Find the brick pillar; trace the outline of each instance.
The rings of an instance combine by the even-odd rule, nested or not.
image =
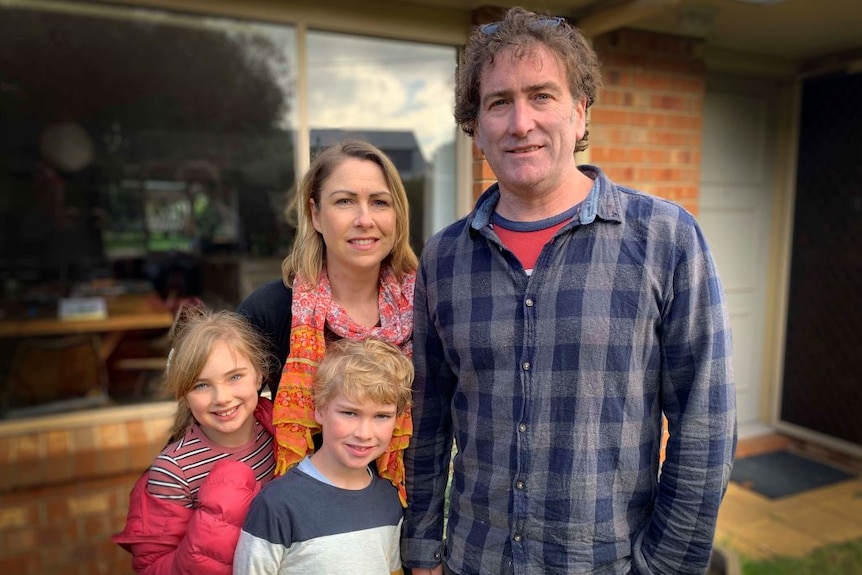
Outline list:
[[[496,181],[496,177],[483,155],[474,144],[472,145],[473,187],[472,191],[474,203],[483,191]]]
[[[705,83],[701,41],[680,37],[633,30],[619,30],[594,39],[594,46],[602,62],[604,88],[591,110],[590,123],[590,162],[602,168],[609,177],[618,183],[678,202],[691,212],[697,213],[699,190]]]

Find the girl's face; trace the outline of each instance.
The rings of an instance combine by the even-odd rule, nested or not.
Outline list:
[[[236,351],[221,339],[213,345],[205,365],[192,387],[187,393],[185,398],[195,419],[203,432],[212,442],[225,447],[237,447],[250,442],[254,437],[254,411],[258,402],[258,392],[262,384],[262,375],[258,373],[246,356]]]
[[[392,192],[388,188],[383,171],[374,161],[351,158],[343,159],[321,186],[319,206],[311,199],[312,226],[322,235],[326,248],[327,270],[330,276],[346,273],[368,271],[378,274],[381,262],[391,253],[394,246],[396,227],[396,214]]]

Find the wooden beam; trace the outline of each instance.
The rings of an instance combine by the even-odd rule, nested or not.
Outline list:
[[[615,30],[629,26],[656,13],[678,4],[681,0],[628,0],[609,7],[588,13],[574,22],[586,37],[594,37]]]

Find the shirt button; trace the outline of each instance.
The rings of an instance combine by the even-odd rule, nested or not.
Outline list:
[[[442,555],[438,552],[435,552],[434,554],[434,558],[435,560],[439,560],[441,556]]]
[[[531,364],[528,362],[524,362],[522,365],[524,371],[529,371],[531,367]]]
[[[518,431],[521,432],[525,432],[527,429],[527,425],[522,423],[518,425]]]
[[[516,534],[515,536],[514,534],[513,540],[516,542],[520,542],[522,541],[522,537],[520,534]]]
[[[532,298],[528,298],[527,300],[526,298],[525,305],[528,307],[532,307],[534,303],[533,299]]]
[[[525,487],[525,482],[518,480],[515,485],[516,489],[521,490],[523,490]]]

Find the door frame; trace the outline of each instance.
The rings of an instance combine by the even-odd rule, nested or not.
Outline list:
[[[749,54],[711,48],[705,55],[705,74],[713,72],[757,79],[768,79],[775,82],[774,98],[777,132],[775,138],[774,169],[770,209],[771,213],[769,229],[764,231],[768,236],[768,267],[766,277],[761,368],[759,424],[743,431],[742,437],[752,437],[780,431],[789,435],[799,437],[801,431],[787,428],[778,421],[783,373],[785,331],[786,327],[795,194],[796,155],[799,129],[799,104],[801,88],[797,62],[779,57]]]
[[[772,385],[770,419],[772,426],[781,433],[810,443],[855,457],[862,457],[862,446],[854,443],[821,433],[781,419],[786,332],[789,308],[790,271],[792,262],[793,224],[795,215],[796,173],[798,168],[797,153],[799,144],[803,82],[807,79],[850,69],[855,63],[830,61],[821,65],[811,66],[806,72],[797,74],[784,92],[783,106],[787,106],[786,113],[789,120],[786,140],[780,143],[783,168],[780,173],[782,194],[777,198],[776,208],[780,208],[780,228],[779,249],[776,253],[776,272],[775,279],[779,289],[774,290],[776,310],[773,323],[776,352],[772,360]]]
[[[716,116],[704,117],[703,150],[699,216],[715,255],[726,269],[720,269],[734,329],[747,332],[734,334],[737,393],[737,414],[740,437],[751,437],[771,432],[769,385],[770,366],[764,359],[769,355],[771,338],[767,335],[771,327],[766,308],[771,299],[772,276],[767,266],[773,261],[775,214],[775,183],[779,163],[776,149],[781,124],[774,105],[778,90],[774,78],[719,70],[706,73],[705,102],[715,98],[715,106],[704,107],[704,113],[730,113],[731,117]],[[738,233],[750,234],[756,244],[748,254],[736,255],[741,248],[738,242]],[[748,119],[743,115],[748,102],[763,111]],[[733,173],[733,157],[743,162],[737,175]],[[752,133],[745,133],[751,121],[757,121]],[[745,164],[745,157],[759,157],[750,164]],[[727,226],[736,226],[737,219],[742,228],[736,231]],[[708,133],[709,126],[714,126],[715,133]],[[757,133],[756,141],[746,137]]]

